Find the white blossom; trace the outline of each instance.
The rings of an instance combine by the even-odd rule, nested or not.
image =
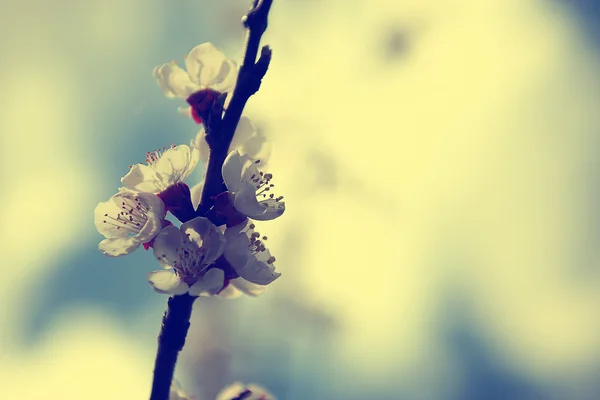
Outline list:
[[[95,209],[94,214],[95,225],[98,230],[106,239],[100,242],[99,248],[102,253],[109,256],[120,256],[128,254],[138,248],[140,244],[150,242],[162,230],[165,213],[165,207],[163,202],[157,195],[146,193],[140,193],[122,188],[119,192],[111,197],[108,201],[99,203]]]
[[[281,273],[275,272],[275,259],[265,245],[267,238],[254,230],[255,225],[247,219],[242,223],[226,229],[224,234],[226,241],[224,256],[236,272],[243,280],[235,282],[231,281],[236,289],[250,295],[256,295],[260,294],[260,289],[254,285],[266,286],[281,276]],[[243,281],[246,281],[253,285],[249,285]]]
[[[275,397],[264,388],[255,384],[250,384],[246,385],[240,382],[236,382],[224,388],[217,396],[215,400],[276,400]]]
[[[272,192],[274,186],[271,182],[273,175],[270,173],[264,173],[258,169],[259,160],[254,160],[247,155],[242,155],[236,150],[229,153],[222,167],[222,172],[223,178],[228,190],[233,197],[233,204],[238,211],[250,218],[257,220],[270,220],[279,217],[285,210],[285,202],[282,202],[283,196],[276,197]]]
[[[207,219],[203,217],[197,217],[187,222],[183,223],[179,229],[173,226],[165,227],[155,238],[153,247],[154,255],[165,270],[152,271],[148,275],[148,281],[156,292],[177,295],[188,293],[193,296],[208,296],[216,294],[224,287],[224,271],[215,267],[211,267],[224,251],[225,243],[225,238],[219,229]]]
[[[227,57],[211,43],[207,42],[199,45],[192,49],[188,55],[184,57],[186,70],[179,67],[175,61],[158,66],[154,68],[153,74],[159,86],[167,97],[187,100],[192,94],[208,89],[220,93],[231,92],[235,86],[237,75],[237,67],[235,62]],[[190,107],[180,111],[190,115]]]
[[[199,155],[197,149],[184,145],[171,145],[170,148],[165,148],[146,153],[146,164],[139,163],[130,167],[130,171],[121,179],[122,184],[126,187],[130,189],[142,192],[155,193],[159,193],[165,190],[169,187],[184,181],[191,173],[197,164]]]

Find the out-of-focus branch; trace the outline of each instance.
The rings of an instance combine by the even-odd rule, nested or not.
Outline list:
[[[261,38],[267,27],[267,19],[273,0],[254,0],[251,9],[241,20],[248,32],[243,60],[238,73],[237,82],[227,109],[221,119],[220,109],[223,103],[219,100],[215,104],[215,109],[211,116],[206,128],[206,139],[210,149],[201,201],[197,211],[197,215],[205,215],[213,205],[213,198],[226,190],[222,177],[221,168],[226,156],[234,134],[246,103],[250,97],[258,91],[271,61],[272,51],[267,45],[262,47],[260,57],[256,61]]]
[[[158,337],[158,350],[155,363],[152,390],[150,400],[169,400],[170,389],[178,354],[183,348],[190,324],[189,322],[192,310],[193,303],[196,298],[187,294],[173,296],[168,299],[167,311],[164,313],[160,333]]]

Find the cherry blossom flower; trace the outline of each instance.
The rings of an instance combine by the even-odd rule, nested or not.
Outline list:
[[[261,288],[257,288],[255,285],[266,286],[281,276],[281,273],[275,272],[275,267],[274,263],[276,260],[265,246],[266,236],[261,237],[260,233],[254,230],[255,225],[247,219],[244,222],[226,229],[224,235],[226,242],[224,253],[225,258],[243,281],[238,281],[234,280],[230,281],[234,288],[250,295],[259,295]],[[245,281],[254,285],[248,285]]]
[[[270,173],[264,173],[258,169],[259,160],[254,160],[247,155],[242,155],[235,150],[229,153],[222,167],[222,175],[227,188],[233,200],[233,204],[238,211],[250,218],[257,220],[270,220],[279,217],[285,210],[285,202],[282,202],[283,196],[276,197],[271,191],[274,186],[271,182],[273,175]]]
[[[251,384],[245,385],[240,382],[236,382],[224,388],[217,396],[215,400],[276,400],[274,396],[268,392],[265,388],[255,384]]]
[[[165,148],[146,153],[146,165],[139,163],[130,167],[130,171],[121,179],[122,184],[129,189],[144,192],[156,194],[165,191],[170,187],[178,184],[184,181],[194,169],[198,161],[199,154],[197,149],[184,145],[171,145],[170,148]]]
[[[234,61],[226,58],[224,54],[211,43],[203,43],[192,49],[188,55],[184,57],[186,70],[179,67],[175,61],[154,68],[153,74],[159,86],[168,98],[180,98],[186,100],[191,107],[181,111],[193,117],[197,123],[202,123],[213,102],[222,93],[231,92],[235,86],[237,75],[237,67]]]
[[[218,293],[224,287],[224,270],[212,266],[223,252],[225,245],[225,237],[217,227],[204,217],[197,217],[187,222],[183,223],[179,229],[173,226],[166,227],[155,237],[153,250],[155,257],[165,269],[148,273],[148,281],[156,292],[174,295],[188,293],[193,296],[210,296]]]
[[[146,193],[140,193],[122,188],[106,202],[99,203],[95,209],[94,214],[95,225],[98,231],[107,238],[100,242],[99,249],[103,254],[110,256],[120,256],[128,254],[138,248],[141,244],[151,242],[155,236],[159,234],[164,224],[165,208],[163,201],[157,195]]]

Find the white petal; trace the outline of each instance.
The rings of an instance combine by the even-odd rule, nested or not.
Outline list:
[[[181,231],[177,228],[173,226],[167,226],[161,230],[154,240],[153,249],[154,255],[162,266],[168,268],[173,266],[175,262],[179,262],[180,258],[179,253],[177,249],[181,249],[183,246],[183,237]]]
[[[251,218],[257,220],[271,220],[276,218],[280,216],[284,213],[285,209],[285,202],[278,202],[273,199],[264,200],[259,202],[261,206],[265,207],[265,212],[261,215],[257,215]]]
[[[239,147],[252,136],[256,133],[256,129],[248,117],[242,116],[239,121],[234,134],[230,147],[230,151],[237,150],[238,146]]]
[[[240,152],[247,155],[252,158],[261,160],[261,166],[264,168],[268,160],[272,149],[272,145],[265,136],[256,134],[244,142],[240,148]]]
[[[200,154],[198,150],[190,147],[190,159],[187,165],[186,169],[183,173],[180,179],[183,181],[184,180],[192,173],[196,166],[199,160],[200,156]]]
[[[188,170],[191,159],[190,148],[186,145],[179,145],[164,152],[157,162],[155,168],[157,173],[159,173],[167,183],[167,186],[173,184],[183,181],[189,174]]]
[[[214,295],[220,291],[223,286],[224,282],[224,274],[223,270],[217,268],[213,268],[208,270],[205,275],[189,288],[189,294],[192,296],[209,296]]]
[[[185,99],[195,91],[200,89],[198,85],[191,80],[189,74],[177,66],[175,62],[171,62],[155,68],[153,74],[158,84],[164,92],[167,97],[172,98],[178,97],[179,98]]]
[[[249,296],[255,297],[259,296],[265,292],[268,286],[262,285],[258,285],[250,282],[242,278],[237,278],[230,281],[230,286],[234,286],[238,290],[243,293]]]
[[[240,297],[243,293],[234,286],[230,282],[224,289],[219,292],[217,296],[221,298],[228,299],[234,299]]]
[[[111,238],[102,240],[99,244],[99,250],[104,254],[108,256],[116,257],[125,255],[129,254],[139,247],[141,243],[137,238],[128,236],[123,237]]]
[[[220,92],[232,92],[235,87],[238,71],[237,65],[234,60],[227,59],[221,66],[218,74],[212,81],[209,85],[213,90]],[[226,101],[225,108],[228,104]]]
[[[211,43],[203,43],[191,50],[186,59],[186,66],[188,73],[192,80],[203,88],[209,86],[215,90],[220,91],[228,91],[235,80],[237,71],[234,63],[226,58],[224,54]]]
[[[155,194],[147,193],[141,192],[143,193],[137,193],[137,196],[146,204],[150,211],[160,216],[164,217],[166,212],[164,203],[162,199]]]
[[[117,226],[110,223],[109,216],[116,216],[121,210],[116,204],[113,196],[108,202],[99,202],[94,211],[94,222],[97,229],[101,234],[107,238],[111,238],[127,236],[127,232],[121,229],[117,229]]]
[[[251,182],[244,182],[241,188],[234,198],[234,206],[239,212],[253,219],[259,220],[262,215],[267,211],[267,207],[260,204],[256,196],[256,188]]]
[[[195,211],[197,209],[201,200],[201,198],[204,182],[204,177],[201,182],[193,186],[190,190],[192,203]]]
[[[244,267],[248,261],[248,258],[251,257],[249,251],[249,239],[246,233],[230,234],[230,228],[227,228],[225,233],[226,241],[226,246],[224,251],[224,255],[226,259],[232,266],[235,269]]]
[[[242,162],[242,174],[241,176],[242,182],[249,182],[259,176],[259,171],[254,159],[250,158],[249,156],[245,154],[241,156]]]
[[[138,196],[143,205],[147,207],[147,220],[145,224],[137,235],[137,239],[144,243],[148,242],[154,238],[161,230],[163,226],[163,222],[165,215],[165,207],[163,201],[156,195],[148,193],[139,193]]]
[[[173,270],[159,270],[148,273],[147,278],[149,283],[156,292],[164,294],[181,295],[188,291],[189,287]]]
[[[154,193],[158,193],[167,188],[162,182],[161,178],[159,177],[154,169],[146,165],[140,164],[135,164],[130,170],[121,180],[122,184],[127,188],[141,192]]]
[[[196,137],[194,141],[194,146],[199,152],[199,159],[206,163],[208,159],[209,149],[205,136],[205,130],[202,126]]]
[[[212,264],[224,251],[226,241],[224,236],[220,230],[211,222],[207,218],[201,217],[197,217],[181,225],[181,231],[199,248],[203,248],[206,252],[205,258],[203,262],[206,266]]]
[[[248,281],[260,285],[268,285],[282,275],[275,271],[275,267],[271,264],[267,264],[266,262],[262,262],[253,257],[249,257],[247,263],[241,268],[232,264],[237,273],[243,278]]]
[[[241,185],[242,167],[242,159],[238,151],[231,151],[228,155],[223,164],[222,168],[222,172],[223,178],[227,188],[231,192],[236,192],[240,189]]]

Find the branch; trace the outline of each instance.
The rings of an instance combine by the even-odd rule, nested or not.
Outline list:
[[[193,303],[197,297],[185,294],[169,297],[167,305],[167,310],[164,314],[160,333],[158,337],[158,350],[155,363],[152,390],[150,400],[169,400],[170,389],[178,354],[182,350],[190,324],[189,322],[192,310]]]
[[[258,61],[256,60],[261,38],[267,27],[267,19],[273,0],[254,0],[251,8],[247,15],[242,18],[243,25],[248,30],[244,56],[238,74],[237,82],[228,107],[221,121],[219,109],[211,115],[211,120],[207,127],[207,142],[210,148],[207,168],[201,200],[196,215],[204,215],[213,205],[213,198],[226,190],[222,176],[221,169],[244,108],[249,98],[259,90],[262,80],[268,69],[271,60],[272,52],[268,46],[263,46]],[[223,107],[218,101],[215,107]]]

